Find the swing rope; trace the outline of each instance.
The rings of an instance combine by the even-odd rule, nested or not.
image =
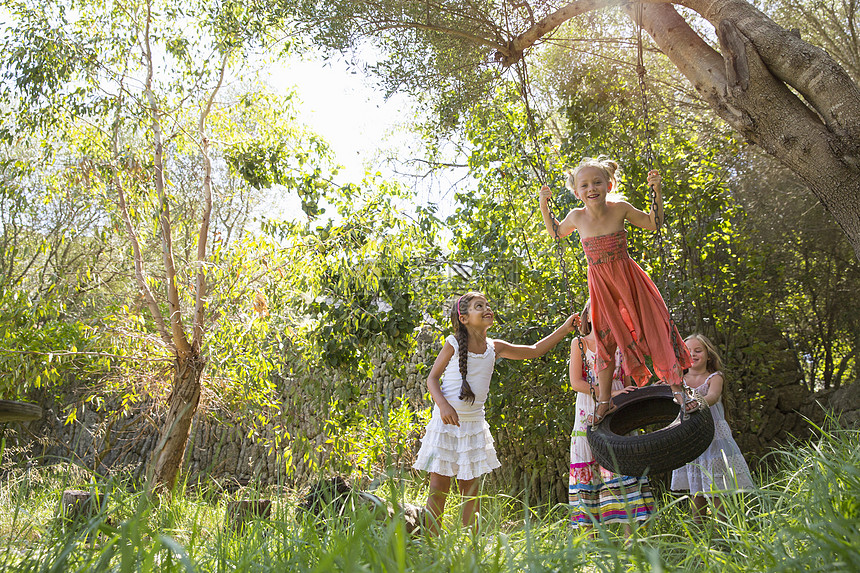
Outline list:
[[[652,147],[651,126],[647,93],[647,87],[645,79],[646,69],[644,63],[644,52],[642,36],[644,4],[639,1],[636,5],[637,49],[637,59],[636,70],[642,106],[642,113],[646,144],[644,154],[649,172],[653,167],[656,158]],[[656,230],[655,231],[655,242],[657,246],[660,263],[660,269],[664,293],[668,288],[668,280],[666,276],[666,259],[662,233],[662,226],[664,222],[661,218],[656,198],[656,192],[653,185],[649,185],[649,196],[651,203],[651,209],[654,213]],[[680,352],[675,334],[677,328],[671,312],[667,306],[667,310],[670,323],[670,330],[669,334],[676,360],[680,357]],[[686,391],[689,387],[682,378],[683,392],[681,407],[681,420],[689,420],[689,414],[686,410]]]
[[[644,60],[644,46],[642,35],[643,4],[640,2],[636,4],[636,20],[637,36],[636,40],[637,52],[636,72],[641,101],[643,130],[645,135],[645,143],[644,154],[648,171],[653,170],[656,156],[652,148],[651,125],[647,92],[647,87],[645,79],[646,71]],[[656,199],[656,192],[651,184],[649,187],[649,200],[655,217],[656,235],[655,241],[658,246],[661,263],[661,269],[665,267],[665,258],[662,246],[662,227],[663,221],[660,216]]]
[[[548,179],[546,175],[545,164],[541,156],[540,145],[533,113],[530,103],[530,94],[527,68],[524,60],[520,60],[516,67],[519,83],[518,87],[526,114],[527,129],[538,158],[538,163],[536,167],[525,148],[524,150],[527,161],[535,175],[541,185],[548,185]],[[555,215],[556,207],[554,199],[549,198],[547,204],[553,231],[557,255],[564,283],[568,309],[573,315],[576,311],[566,260],[564,256],[564,246],[559,231],[559,224]],[[587,366],[587,361],[583,342],[582,317],[580,317],[580,324],[577,329],[579,335],[577,338],[583,370],[585,370],[589,386],[590,394],[595,403],[598,401],[592,371]]]

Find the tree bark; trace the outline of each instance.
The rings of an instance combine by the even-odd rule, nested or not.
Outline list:
[[[685,4],[712,22],[718,30],[722,55],[712,49],[691,29],[670,4],[647,5],[643,11],[643,25],[655,41],[715,112],[748,140],[762,148],[801,178],[842,228],[860,260],[860,89],[826,53],[776,25],[765,15],[743,0],[728,0],[712,3],[690,0]]]
[[[168,399],[168,411],[160,430],[160,437],[152,454],[148,472],[148,489],[150,493],[171,490],[174,486],[182,464],[193,418],[198,406],[201,394],[201,376],[205,366],[205,360],[196,352],[186,359],[176,359],[173,389]]]

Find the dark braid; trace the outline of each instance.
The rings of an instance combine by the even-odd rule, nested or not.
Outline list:
[[[459,359],[459,368],[462,378],[462,382],[459,397],[460,400],[474,404],[475,396],[467,380],[468,348],[468,343],[469,339],[468,330],[462,326],[459,317],[467,312],[470,303],[474,296],[480,293],[471,292],[462,296],[456,301],[452,310],[451,317],[456,339],[459,347],[458,357]]]
[[[460,328],[456,334],[456,338],[459,346],[459,368],[462,378],[462,382],[460,392],[459,399],[473,404],[475,400],[475,395],[470,386],[467,380],[468,346],[468,331],[464,328]]]

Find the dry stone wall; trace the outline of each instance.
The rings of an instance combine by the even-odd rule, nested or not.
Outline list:
[[[64,424],[57,414],[59,407],[55,404],[45,403],[46,416],[41,420],[6,427],[7,447],[20,459],[37,459],[47,464],[68,459],[103,476],[119,471],[130,472],[136,479],[143,479],[147,460],[156,442],[159,417],[157,409],[116,418],[108,409],[101,411],[87,410],[74,423]],[[223,484],[256,482],[266,484],[301,485],[306,479],[318,477],[318,470],[300,458],[294,459],[295,473],[289,477],[272,446],[276,437],[276,427],[285,421],[276,417],[254,437],[248,437],[248,428],[231,426],[229,412],[212,411],[204,405],[194,419],[185,460],[188,483],[215,480]],[[751,399],[742,392],[740,383],[729,387],[735,402],[731,424],[742,450],[753,463],[770,448],[792,437],[803,437],[810,432],[804,417],[820,423],[827,408],[838,412],[844,426],[860,428],[860,384],[818,394],[809,393],[790,375],[774,371],[774,384],[767,396]],[[533,502],[567,503],[567,431],[559,425],[551,436],[523,445],[507,427],[493,428],[502,467],[493,474],[486,487],[516,495],[526,487]],[[403,359],[384,351],[374,359],[376,376],[366,385],[369,407],[381,409],[402,399],[416,410],[430,408],[426,387],[426,374],[439,349],[440,338],[429,331],[422,331],[418,337],[417,350],[405,367],[405,376],[391,375],[385,365],[389,362]],[[305,436],[313,445],[325,448],[326,438],[322,430],[326,413],[312,403],[299,401],[297,412],[300,426],[287,428],[291,434]],[[419,444],[417,440],[408,447],[415,453]],[[331,372],[324,372],[325,376],[337,376]]]

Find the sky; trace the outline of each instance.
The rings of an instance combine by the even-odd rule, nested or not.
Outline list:
[[[396,133],[396,128],[408,119],[411,103],[405,95],[395,95],[386,101],[383,93],[372,86],[370,80],[354,70],[350,70],[341,58],[328,61],[292,61],[281,67],[271,69],[269,80],[275,89],[284,90],[294,87],[302,100],[299,106],[302,121],[327,141],[335,152],[337,161],[345,167],[339,175],[340,181],[361,182],[367,166],[377,171],[381,163],[376,156],[381,147],[395,145],[405,149],[416,144],[402,131]]]
[[[375,88],[372,79],[349,67],[343,59],[334,57],[328,61],[314,60],[293,60],[276,68],[270,67],[268,81],[275,90],[295,89],[300,99],[300,120],[327,141],[335,153],[336,161],[344,167],[337,176],[337,183],[359,183],[364,177],[366,169],[381,173],[384,178],[395,179],[414,189],[417,204],[435,203],[439,216],[447,216],[454,210],[453,191],[463,180],[466,170],[456,169],[424,178],[399,175],[384,160],[393,153],[401,161],[424,158],[422,141],[404,127],[415,120],[417,105],[405,94],[395,94],[386,100],[383,90]],[[301,208],[296,196],[287,207],[287,212],[299,213]],[[401,172],[410,169],[401,165]]]

